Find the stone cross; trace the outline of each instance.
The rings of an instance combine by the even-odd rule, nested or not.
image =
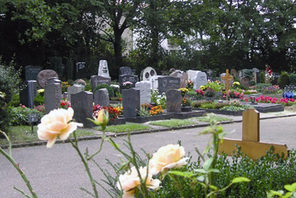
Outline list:
[[[266,143],[260,142],[260,113],[253,109],[248,109],[243,112],[242,135],[242,140],[237,140],[224,138],[222,143],[220,143],[219,148],[219,154],[225,153],[228,155],[232,155],[236,150],[236,145],[240,147],[242,152],[249,157],[254,160],[258,159],[266,154],[266,152],[270,150],[271,147],[273,147],[273,152],[281,155],[282,153],[286,158],[288,154],[288,149],[286,145]]]
[[[227,98],[228,100],[229,92],[229,80],[233,80],[233,76],[231,75],[229,75],[229,69],[226,69],[226,75],[221,77],[222,80],[225,80],[226,83],[225,84]]]

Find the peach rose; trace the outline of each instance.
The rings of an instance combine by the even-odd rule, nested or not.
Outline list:
[[[183,158],[185,154],[185,152],[184,147],[183,147],[179,145],[174,145],[170,144],[166,146],[164,146],[159,148],[157,152],[153,154],[153,155],[149,162],[149,166],[152,174],[154,175],[165,170],[167,170],[173,168],[179,168],[187,163],[188,158]]]
[[[119,182],[117,183],[117,187],[124,192],[122,198],[133,198],[134,196],[135,190],[140,184],[140,178],[138,177],[138,173],[135,167],[132,167],[131,170],[130,170],[124,174],[119,176]],[[152,176],[149,172],[146,180],[146,184],[148,188],[152,189],[156,189],[159,187],[160,181],[161,180],[156,179],[152,179]],[[147,167],[140,167],[139,170],[141,177],[144,180],[146,178],[147,172]]]
[[[38,133],[38,138],[41,140],[47,140],[47,147],[50,148],[53,146],[58,136],[62,140],[66,140],[72,132],[74,132],[77,128],[77,126],[82,127],[83,125],[84,124],[73,122],[71,122],[74,112],[72,108],[68,108],[67,110],[65,109],[56,109],[49,112],[49,113],[42,117],[41,122],[38,126],[37,135]]]

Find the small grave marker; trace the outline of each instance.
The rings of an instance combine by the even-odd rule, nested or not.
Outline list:
[[[39,120],[39,115],[36,113],[33,113],[29,114],[27,118],[27,122],[31,125],[31,130],[33,134],[33,127],[35,122],[36,124]]]
[[[231,75],[229,75],[229,69],[226,69],[226,75],[221,77],[222,80],[225,80],[225,87],[227,96],[227,100],[229,96],[229,80],[233,80],[233,76]]]
[[[253,109],[248,109],[243,112],[242,136],[242,140],[227,139],[226,137],[223,141],[219,146],[219,154],[225,153],[228,155],[232,155],[235,150],[236,152],[236,145],[240,147],[242,152],[254,160],[258,159],[266,154],[266,152],[270,150],[270,147],[274,147],[273,148],[274,153],[283,154],[286,158],[288,154],[288,150],[286,145],[266,143],[260,142],[260,113]]]

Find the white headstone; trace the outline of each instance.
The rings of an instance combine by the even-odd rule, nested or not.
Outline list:
[[[85,87],[84,85],[78,84],[74,84],[74,85],[67,88],[68,95],[68,99],[71,103],[71,96],[72,94],[76,94],[80,92],[84,91]]]
[[[139,90],[140,90],[140,104],[150,104],[151,102],[151,82],[147,81],[140,81],[142,82],[138,82],[135,84],[135,88]]]
[[[186,72],[188,76],[188,80],[189,80],[193,81],[196,76],[198,72],[201,72],[198,70],[187,70]]]
[[[101,60],[99,61],[98,76],[102,76],[108,78],[110,78],[108,67],[108,65],[107,60]]]
[[[144,81],[150,81],[150,80],[153,76],[157,76],[156,70],[154,68],[150,67],[146,67],[141,73],[141,79]]]
[[[151,89],[154,90],[158,90],[158,78],[161,77],[165,77],[161,75],[156,75],[158,76],[154,76],[150,79],[151,85]]]
[[[198,73],[197,71],[195,78],[193,80],[193,88],[196,89],[200,89],[200,86],[208,84],[207,83],[207,76],[205,72],[203,72],[199,71]]]

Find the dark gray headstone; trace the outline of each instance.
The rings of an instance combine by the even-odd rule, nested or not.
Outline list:
[[[120,75],[132,75],[132,69],[130,67],[124,66],[122,67],[120,67]]]
[[[52,77],[48,79],[47,78],[46,84],[52,84],[57,83],[61,84],[61,80],[60,80],[56,77]]]
[[[74,84],[74,85],[67,88],[68,98],[68,99],[71,103],[71,95],[76,94],[80,92],[84,91],[85,87],[84,85],[76,84]]]
[[[74,117],[75,121],[80,122],[78,123],[83,123],[84,127],[92,127],[94,126],[92,122],[88,120],[87,119],[87,118],[91,118],[92,120],[93,108],[93,96],[92,92],[84,91],[71,95],[71,105],[74,111]]]
[[[176,89],[171,89],[166,92],[167,104],[167,112],[181,112],[181,106],[182,100],[181,91],[180,91]]]
[[[106,84],[110,85],[111,83],[111,78],[101,76],[93,75],[91,77],[91,87],[93,92],[95,88],[100,84]]]
[[[26,81],[31,80],[37,80],[37,76],[40,71],[41,71],[41,67],[31,66],[29,65],[25,67],[25,79]]]
[[[158,89],[160,94],[167,91],[167,90],[174,89],[179,89],[180,87],[180,78],[174,77],[167,76],[163,77],[159,77],[158,80]]]
[[[132,83],[132,87],[135,87],[135,83],[138,82],[138,76],[136,75],[120,75],[119,78],[119,83],[121,88],[123,85],[123,83],[128,82],[128,81]]]
[[[134,117],[136,117],[138,112],[140,108],[140,90],[138,90],[134,88],[129,88],[131,89],[123,89],[122,92],[122,96],[123,112],[123,116],[127,118]]]
[[[103,89],[96,90],[94,93],[94,103],[95,105],[99,104],[101,106],[109,106],[110,102],[109,101],[109,94],[107,89],[105,88],[101,88]]]
[[[86,78],[88,75],[89,77],[88,73],[88,69],[86,63],[87,62],[77,62],[76,64],[75,77],[76,79],[81,78]]]
[[[45,86],[44,97],[45,107],[46,113],[48,113],[52,110],[54,109],[58,109],[60,106],[60,102],[62,98],[61,84],[59,83],[54,83],[52,84],[46,84]]]
[[[30,108],[34,108],[34,98],[36,97],[37,89],[37,81],[35,80],[28,80],[27,83],[26,88],[21,91],[20,94],[20,100],[21,104],[25,105],[25,106]]]

